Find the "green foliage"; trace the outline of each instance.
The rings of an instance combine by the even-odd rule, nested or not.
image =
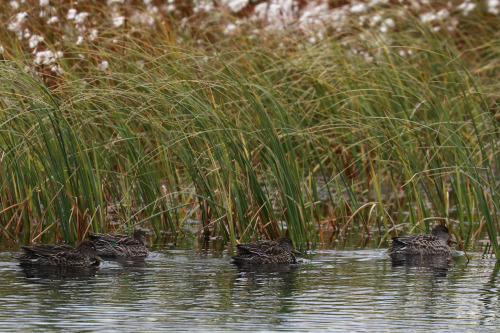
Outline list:
[[[132,229],[140,224],[152,229],[158,238],[167,235],[173,238],[193,228],[204,237],[218,236],[231,243],[288,234],[299,248],[308,248],[333,237],[342,237],[354,226],[366,235],[379,234],[382,240],[401,231],[427,231],[438,221],[447,223],[469,248],[485,228],[496,256],[500,258],[497,240],[499,191],[497,171],[500,167],[498,143],[498,83],[477,73],[482,68],[494,64],[481,62],[482,57],[459,52],[462,46],[432,33],[412,20],[413,36],[395,35],[391,45],[375,36],[369,45],[358,44],[371,55],[371,62],[347,49],[335,35],[314,47],[304,48],[300,37],[277,48],[244,38],[200,48],[194,42],[181,49],[160,33],[153,42],[122,35],[121,44],[106,48],[106,44],[78,51],[110,62],[108,70],[98,71],[92,65],[69,58],[61,61],[65,74],[53,76],[25,71],[23,62],[17,54],[6,54],[0,64],[1,124],[0,224],[4,235],[28,240],[58,236],[68,243],[82,238],[89,230]]]

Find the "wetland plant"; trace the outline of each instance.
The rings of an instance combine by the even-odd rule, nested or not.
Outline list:
[[[167,7],[156,7],[155,2],[113,1],[103,6],[98,0],[67,4],[33,1],[0,3],[0,12],[8,24],[0,28],[0,180],[0,225],[3,237],[16,238],[24,242],[60,239],[73,244],[90,232],[133,230],[137,225],[152,229],[157,237],[176,237],[188,233],[221,238],[226,242],[247,241],[258,237],[272,239],[287,233],[299,249],[346,238],[355,231],[364,237],[376,237],[381,245],[402,230],[429,230],[430,220],[446,221],[466,249],[473,246],[487,233],[491,248],[498,258],[499,149],[498,62],[498,8],[493,1],[484,6],[454,6],[448,2],[412,2],[411,6],[390,1],[355,5],[321,4],[283,8],[275,13],[265,3],[242,2],[209,7],[180,1]]]

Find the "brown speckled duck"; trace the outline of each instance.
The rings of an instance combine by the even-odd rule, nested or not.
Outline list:
[[[396,237],[392,238],[392,243],[387,253],[392,256],[398,256],[405,255],[409,256],[414,255],[421,255],[425,256],[434,255],[441,255],[446,256],[450,255],[451,250],[447,243],[449,241],[450,237],[449,231],[447,227],[443,225],[437,225],[432,230],[430,234],[411,234],[406,236]]]
[[[87,268],[99,265],[100,259],[97,255],[96,247],[90,241],[82,241],[76,248],[65,244],[44,244],[32,246],[22,246],[22,248],[25,252],[25,254],[19,258],[21,267],[50,267],[67,268],[71,267],[76,268]]]
[[[146,235],[144,231],[136,228],[132,238],[127,235],[115,234],[104,234],[100,233],[90,234],[89,237],[90,241],[95,245],[98,255],[103,258],[145,258],[148,254],[148,250],[146,246]]]
[[[232,257],[234,263],[240,265],[267,265],[290,264],[296,264],[296,259],[293,253],[300,253],[295,250],[291,239],[287,237],[281,237],[274,241],[267,240],[241,244],[236,245],[237,251],[236,255]]]

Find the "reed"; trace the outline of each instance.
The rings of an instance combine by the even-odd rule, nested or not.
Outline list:
[[[494,60],[500,49],[491,24],[472,24],[486,18],[479,13],[470,14],[465,24],[470,33],[438,34],[410,13],[398,23],[399,29],[382,36],[373,29],[360,27],[353,19],[350,36],[331,35],[311,46],[300,33],[267,35],[253,40],[244,32],[225,39],[216,28],[204,30],[211,42],[197,41],[192,32],[176,28],[176,18],[151,31],[100,26],[100,37],[92,42],[67,44],[64,57],[56,59],[62,73],[53,72],[46,66],[24,69],[31,61],[27,46],[15,38],[0,41],[5,50],[0,65],[1,148],[0,223],[3,236],[29,241],[48,241],[57,236],[72,244],[90,231],[129,230],[139,225],[150,228],[158,238],[167,235],[175,241],[182,233],[193,230],[204,239],[216,236],[233,243],[288,234],[299,248],[311,248],[358,229],[365,237],[378,236],[381,243],[399,232],[428,231],[436,221],[446,222],[469,249],[486,231],[495,255],[500,258],[498,243],[498,132],[498,66]],[[58,42],[47,37],[44,46],[57,50]],[[97,5],[83,8],[93,15],[98,11]],[[4,30],[1,36],[12,36],[13,32]]]

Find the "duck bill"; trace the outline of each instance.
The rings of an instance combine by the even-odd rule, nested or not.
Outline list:
[[[97,255],[93,257],[94,261],[92,264],[92,266],[99,266],[102,261],[102,259],[98,256]]]
[[[301,255],[302,253],[299,251],[295,249],[294,250],[293,248],[292,253]]]

